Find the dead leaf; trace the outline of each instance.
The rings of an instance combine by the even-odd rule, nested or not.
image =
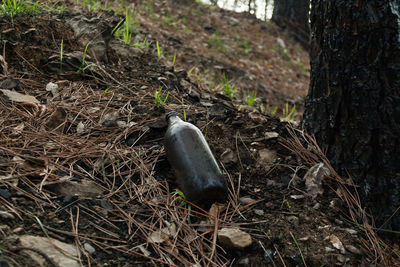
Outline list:
[[[4,89],[0,89],[3,93],[5,95],[9,98],[9,100],[16,102],[32,104],[40,104],[40,101],[39,101],[33,96],[22,94],[17,92]]]
[[[149,238],[148,237],[148,241],[155,243],[162,243],[168,239],[168,235],[161,229],[157,229],[159,230],[152,232]]]

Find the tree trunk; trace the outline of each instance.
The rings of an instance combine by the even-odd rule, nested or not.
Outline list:
[[[308,49],[309,45],[309,35],[310,31],[309,24],[309,8],[310,0],[274,0],[274,8],[273,12],[272,19],[278,26],[283,27],[288,27],[301,44]]]
[[[310,56],[311,62],[311,80],[309,92],[306,101],[303,122],[308,132],[315,135],[320,146],[327,151],[327,155],[335,169],[345,177],[348,172],[359,187],[359,192],[365,206],[374,215],[377,226],[389,220],[382,228],[400,229],[400,210],[393,217],[392,215],[400,206],[400,28],[399,0],[382,1],[374,0],[348,0],[344,1],[324,0],[311,0],[312,5],[310,18],[312,35]]]

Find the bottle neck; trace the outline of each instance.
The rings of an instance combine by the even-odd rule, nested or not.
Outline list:
[[[168,119],[168,124],[171,125],[178,122],[182,121],[178,116],[174,115],[172,117],[171,115]]]

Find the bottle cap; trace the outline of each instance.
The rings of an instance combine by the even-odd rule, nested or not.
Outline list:
[[[169,118],[173,116],[179,116],[179,115],[176,111],[172,111],[168,113],[167,112],[166,118],[167,123],[169,119]]]

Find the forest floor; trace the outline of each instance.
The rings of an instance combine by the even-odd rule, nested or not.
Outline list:
[[[302,113],[302,104],[307,92],[309,77],[308,55],[300,45],[272,23],[259,20],[254,17],[200,4],[178,5],[176,1],[142,1],[122,5],[122,1],[92,2],[80,5],[75,1],[64,1],[62,6],[49,2],[35,14],[0,17],[0,260],[4,266],[256,266],[322,266],[343,265],[354,266],[387,263],[390,255],[398,250],[398,246],[390,247],[354,219],[363,214],[356,207],[357,199],[351,199],[352,191],[345,188],[349,183],[336,175],[312,139],[296,128]],[[202,130],[228,181],[230,192],[229,201],[205,210],[186,202],[176,194],[177,186],[163,149],[163,137],[167,127],[164,115],[173,110]],[[220,240],[219,229],[239,228],[245,237],[251,235],[251,245],[241,248],[231,246]],[[331,174],[323,178],[322,184],[315,182],[313,192],[304,177],[308,170],[318,163],[323,163]]]

